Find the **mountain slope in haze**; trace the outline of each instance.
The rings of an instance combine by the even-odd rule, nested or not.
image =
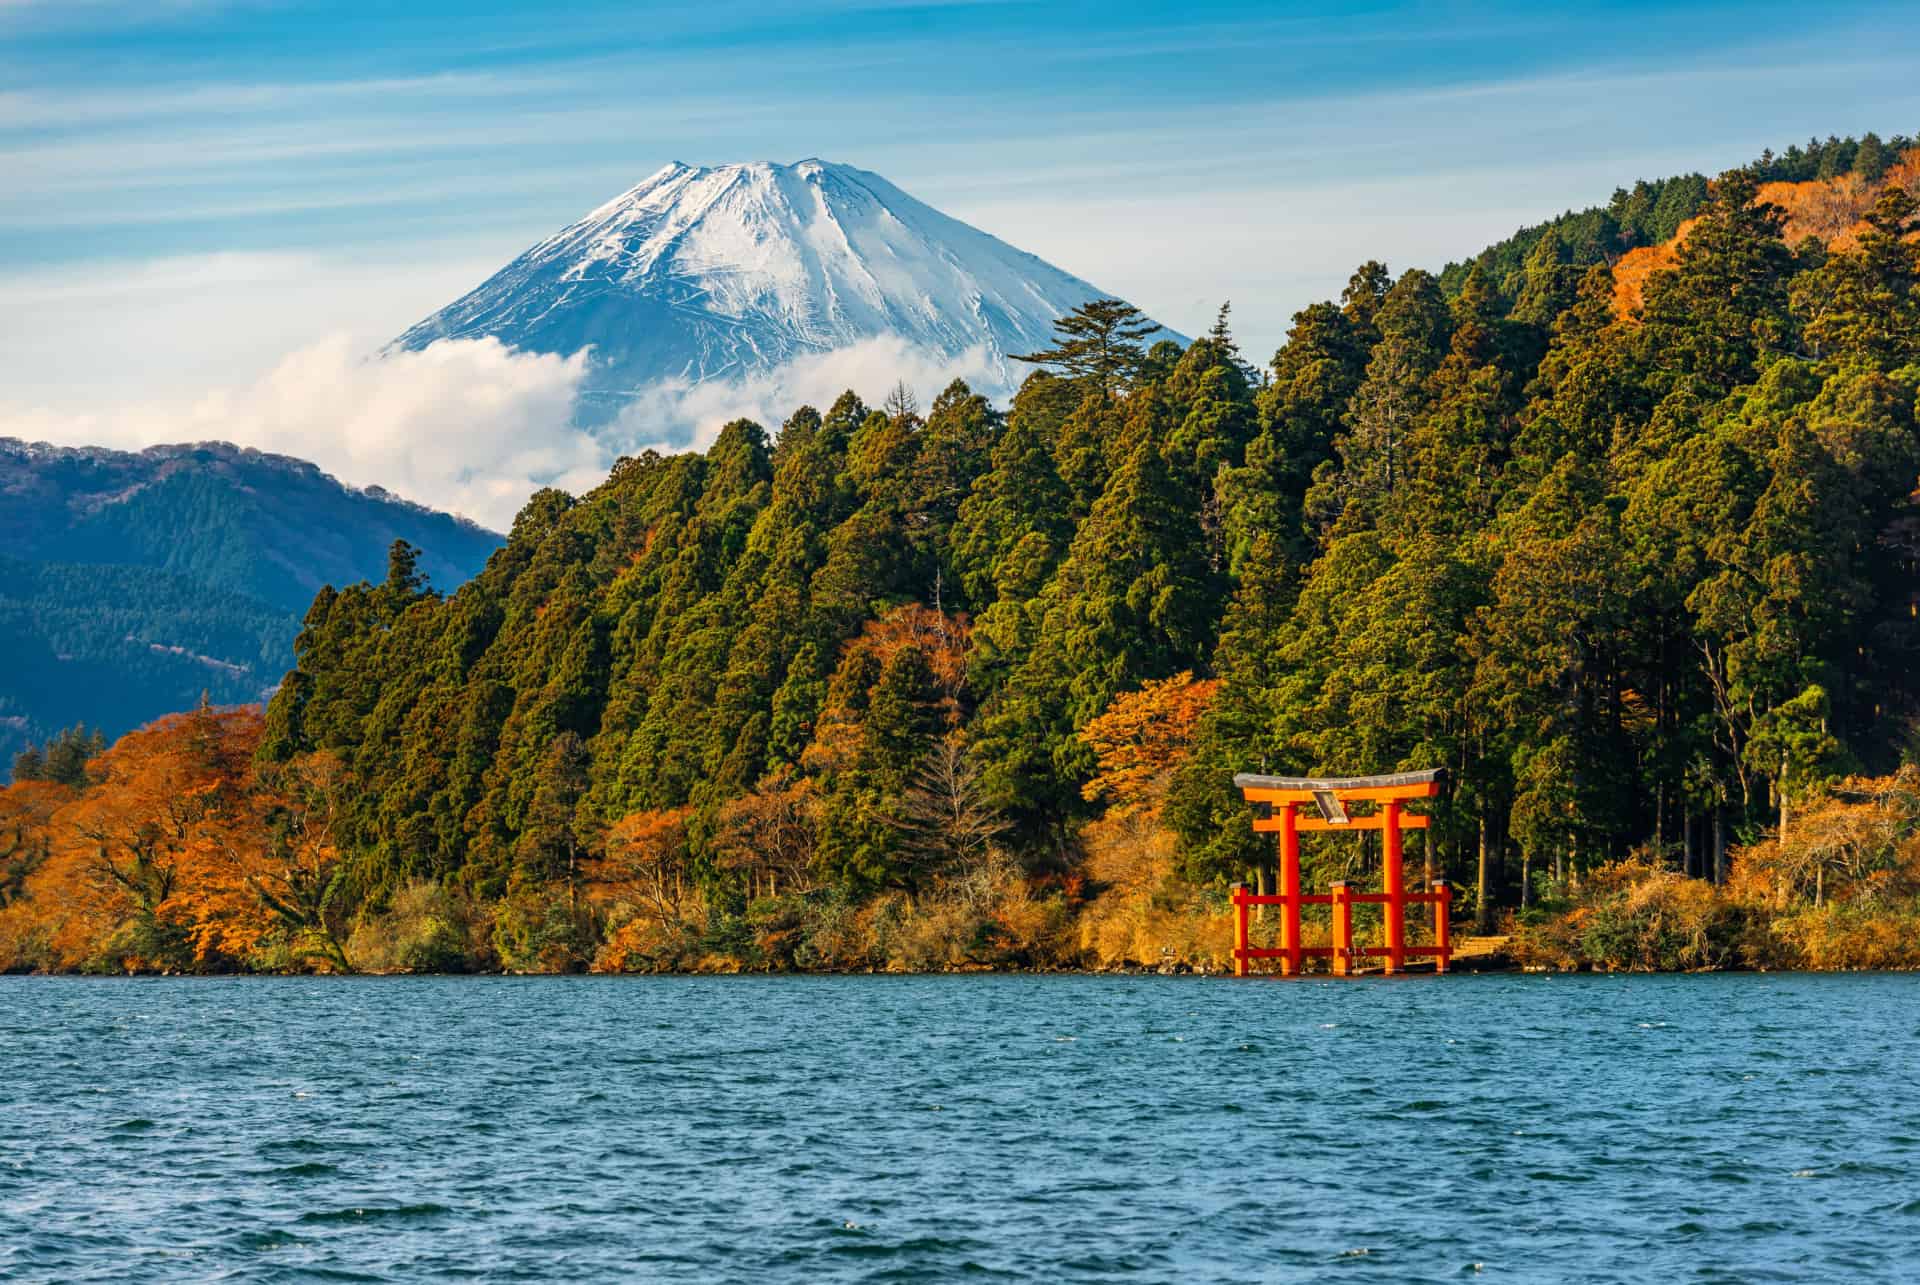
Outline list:
[[[698,167],[675,162],[531,249],[468,294],[396,338],[391,349],[420,349],[439,339],[493,337],[522,350],[570,354],[591,345],[595,357],[581,397],[581,422],[604,423],[635,391],[661,381],[697,382],[766,372],[792,360],[878,338],[897,339],[947,365],[972,356],[1009,391],[1024,372],[1008,359],[1048,344],[1053,320],[1107,292],[920,202],[874,173],[812,158],[792,165],[761,163]]]
[[[217,705],[239,704],[262,700],[291,662],[300,617],[242,594],[220,590],[200,580],[139,567],[30,562],[0,554],[0,655],[6,662],[0,678],[0,780],[25,742],[43,742],[56,729],[77,723],[118,733],[172,711],[191,708],[203,693]]]
[[[421,549],[419,568],[439,587],[450,589],[470,578],[502,540],[498,534],[374,489],[351,489],[305,461],[217,443],[154,447],[138,452],[56,447],[0,438],[0,774],[20,747],[80,720],[114,735],[168,712],[190,707],[203,691],[218,704],[262,700],[293,662],[292,642],[301,618],[321,585],[383,579],[390,543],[401,538]]]

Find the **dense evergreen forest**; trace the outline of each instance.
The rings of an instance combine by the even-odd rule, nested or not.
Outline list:
[[[0,654],[6,657],[6,673],[0,680],[0,769],[31,740],[49,735],[65,719],[121,731],[165,712],[189,708],[205,693],[221,704],[261,701],[289,660],[300,619],[285,610],[201,580],[145,567],[28,561],[0,553]]]
[[[1150,868],[1140,912],[1212,914],[1214,889],[1264,872],[1271,853],[1230,782],[1236,770],[1349,773],[1447,767],[1428,859],[1485,925],[1535,899],[1619,888],[1619,870],[1723,885],[1740,850],[1773,851],[1765,899],[1835,896],[1827,858],[1785,860],[1796,816],[1832,807],[1838,786],[1904,818],[1854,879],[1913,868],[1913,787],[1886,784],[1914,757],[1920,652],[1920,265],[1913,199],[1888,182],[1843,247],[1788,240],[1752,169],[1721,175],[1636,312],[1619,315],[1609,259],[1543,233],[1509,272],[1497,248],[1460,272],[1457,291],[1430,272],[1361,264],[1339,299],[1306,307],[1264,367],[1239,352],[1228,313],[1189,347],[1140,345],[1152,324],[1112,299],[1077,309],[1004,413],[957,381],[924,408],[902,387],[874,408],[852,393],[768,428],[736,420],[702,453],[623,459],[589,495],[536,494],[482,574],[448,597],[429,591],[401,541],[384,582],[321,591],[296,642],[298,665],[251,729],[207,710],[145,735],[251,763],[277,799],[261,822],[307,890],[275,911],[335,966],[432,966],[484,957],[517,967],[873,963],[846,941],[945,906],[942,931],[982,942],[1056,934],[1048,959],[1087,959],[1057,935],[1066,916]],[[395,954],[394,936],[467,923],[427,955]],[[1319,878],[1366,859],[1352,842],[1311,848]],[[482,918],[493,955],[468,948]],[[352,935],[385,914],[386,938]]]

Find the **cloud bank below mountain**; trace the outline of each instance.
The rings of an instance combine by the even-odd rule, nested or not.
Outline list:
[[[0,404],[0,435],[64,445],[137,449],[161,443],[221,440],[307,459],[352,485],[379,485],[397,494],[505,531],[528,496],[545,485],[579,493],[601,482],[616,455],[653,449],[665,452],[704,448],[728,421],[750,417],[772,432],[800,404],[825,408],[849,387],[876,404],[898,382],[904,382],[925,405],[956,376],[998,393],[985,351],[970,352],[955,361],[924,353],[895,338],[872,339],[827,353],[808,355],[757,376],[726,381],[667,381],[639,389],[614,423],[591,435],[574,424],[574,410],[592,362],[586,350],[568,356],[521,352],[492,339],[440,341],[424,349],[368,359],[366,341],[342,333],[296,349],[253,381],[171,399],[130,402],[84,413]]]

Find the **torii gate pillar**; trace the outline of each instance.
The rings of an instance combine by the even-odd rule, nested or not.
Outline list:
[[[1302,926],[1300,849],[1296,810],[1298,804],[1284,803],[1275,807],[1276,818],[1279,822],[1279,893],[1283,900],[1281,910],[1281,966],[1284,975],[1299,975],[1304,969]]]

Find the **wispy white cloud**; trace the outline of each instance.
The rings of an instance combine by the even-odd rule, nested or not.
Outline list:
[[[434,205],[444,218],[448,203],[480,192],[502,196],[502,173],[512,173],[515,194],[533,177],[589,189],[601,174],[624,187],[642,175],[650,158],[686,149],[685,138],[720,133],[747,136],[779,128],[793,117],[790,109],[698,96],[628,105],[533,105],[509,115],[437,113],[399,123],[377,103],[315,115],[241,113],[185,118],[158,129],[151,123],[51,137],[33,132],[0,133],[0,170],[17,181],[0,189],[0,211],[16,226],[83,227],[351,208],[405,200]]]
[[[848,389],[877,404],[898,384],[904,383],[924,406],[957,377],[989,395],[1005,392],[984,349],[971,350],[955,361],[923,352],[895,337],[874,338],[830,352],[803,356],[760,376],[697,382],[668,380],[640,390],[605,435],[625,454],[647,449],[675,450],[706,447],[725,424],[739,418],[752,419],[772,431],[802,404],[824,410]]]
[[[339,333],[288,353],[255,379],[161,399],[140,399],[76,409],[0,404],[0,435],[35,441],[132,449],[163,443],[220,440],[308,459],[352,485],[378,484],[406,497],[506,530],[529,495],[544,485],[579,493],[600,483],[617,454],[704,448],[727,421],[750,417],[772,430],[803,403],[825,408],[850,388],[876,404],[898,383],[906,383],[924,405],[957,376],[991,392],[995,376],[983,350],[953,362],[916,351],[897,339],[877,339],[832,352],[810,355],[761,376],[699,383],[672,381],[641,390],[613,424],[589,434],[572,420],[591,354],[524,354],[492,339],[441,341],[425,349],[372,358],[365,339]]]
[[[182,291],[240,285],[267,287],[288,284],[320,269],[318,261],[309,256],[273,252],[225,252],[168,259],[144,260],[122,265],[94,265],[83,268],[51,269],[0,278],[0,305],[15,313],[78,300],[113,300],[145,295],[159,295],[163,300]]]
[[[119,121],[150,121],[156,117],[202,115],[317,106],[330,108],[349,101],[461,100],[536,95],[568,87],[568,79],[559,73],[448,73],[417,76],[293,81],[248,81],[208,84],[167,82],[139,89],[17,89],[0,94],[0,128],[101,124]],[[0,0],[1,6],[22,0]]]
[[[341,331],[368,336],[368,350],[477,283],[520,246],[512,234],[498,241],[453,242],[374,253],[229,252],[51,266],[0,276],[0,317],[15,319],[0,347],[0,400],[66,415],[127,403],[173,403],[197,397],[207,388],[246,385],[264,376],[286,355]]]
[[[261,378],[244,385],[212,389],[192,399],[125,404],[79,414],[0,406],[0,435],[65,444],[136,448],[166,442],[224,440],[308,459],[351,484],[378,483],[401,495],[505,529],[527,496],[543,484],[581,490],[604,478],[608,455],[601,445],[569,423],[587,358],[517,353],[492,340],[442,342],[420,352],[369,361],[362,342],[340,334],[287,355]]]

